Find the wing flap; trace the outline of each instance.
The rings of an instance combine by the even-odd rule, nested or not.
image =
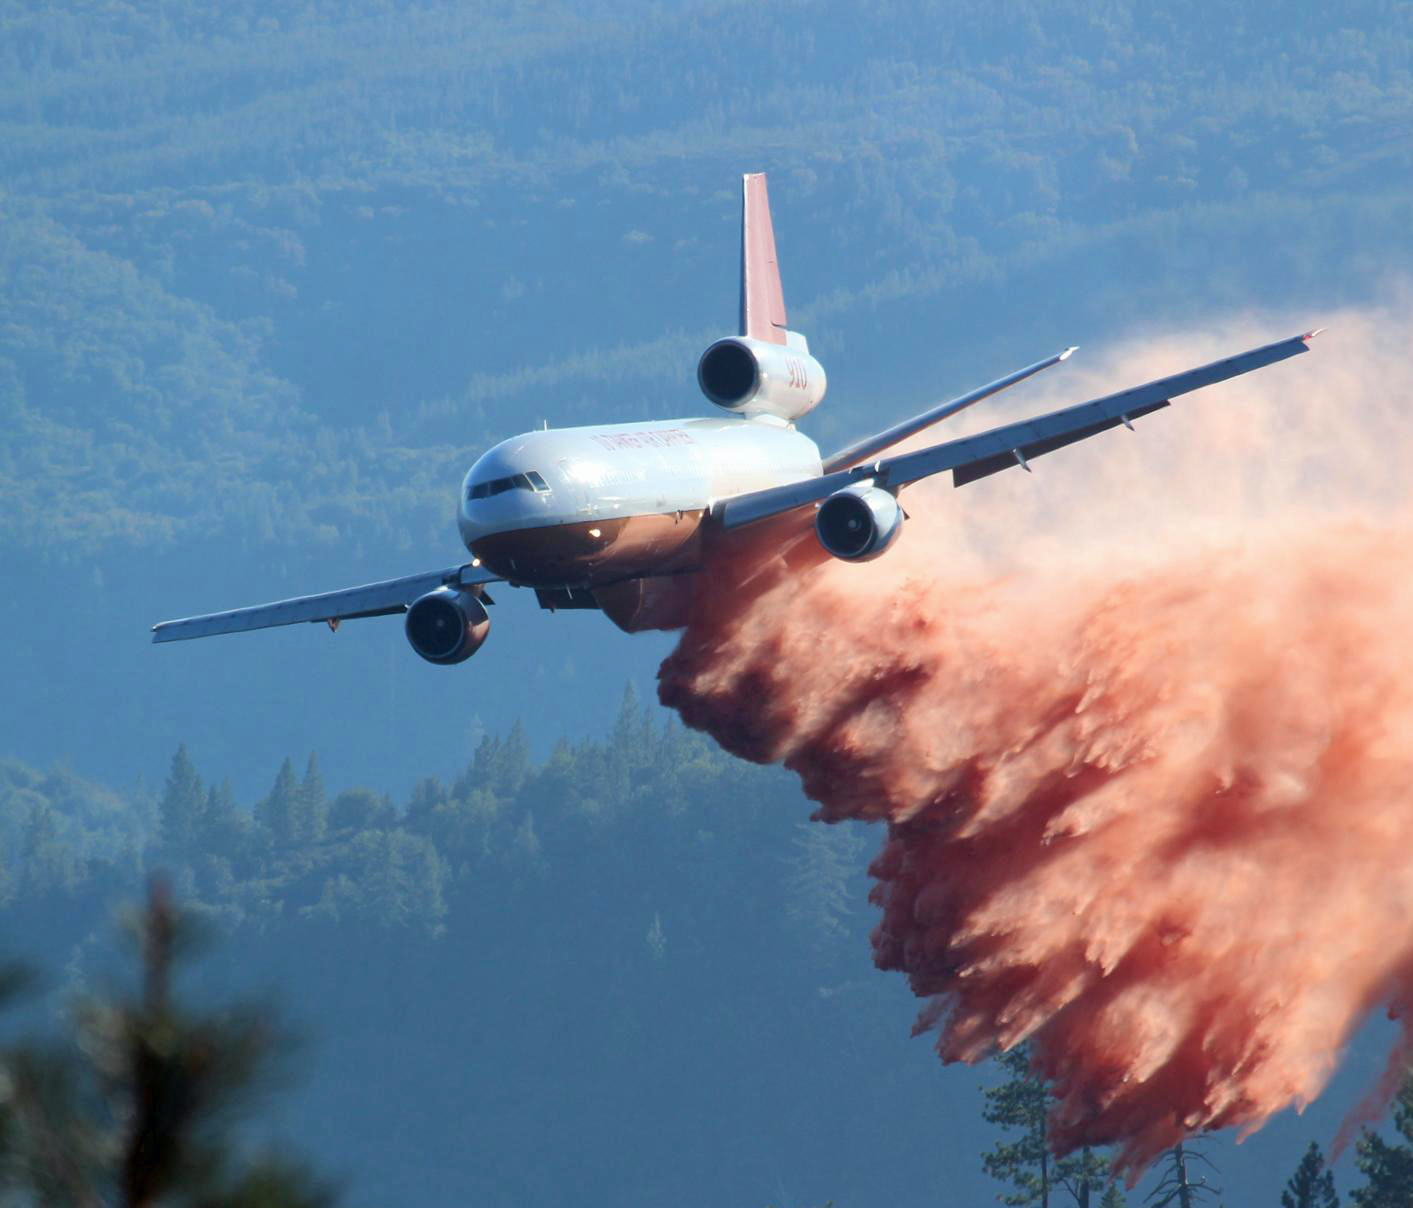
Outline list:
[[[961,486],[1009,468],[1024,464],[1039,456],[1085,439],[1170,405],[1167,399],[1133,409],[1120,416],[1110,417],[1048,436],[1036,435],[1022,443],[988,455],[983,455],[952,470],[954,486]]]
[[[964,472],[973,463],[985,463],[1001,468],[998,458],[1009,455],[1011,464],[1022,464],[1014,452],[1035,446],[1038,455],[1091,436],[1140,415],[1149,414],[1173,398],[1308,351],[1307,340],[1315,333],[1307,333],[1061,410],[885,461],[889,486],[896,488],[944,470],[963,470],[961,482],[975,480]]]
[[[495,581],[495,576],[474,565],[467,565],[364,585],[358,587],[159,623],[152,628],[154,642],[160,643],[309,622],[336,621],[399,613],[420,596],[443,586],[471,586]]]

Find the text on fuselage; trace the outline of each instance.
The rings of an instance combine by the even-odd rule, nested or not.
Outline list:
[[[690,434],[680,429],[659,429],[630,433],[594,434],[592,439],[608,450],[615,450],[679,446],[697,443]]]

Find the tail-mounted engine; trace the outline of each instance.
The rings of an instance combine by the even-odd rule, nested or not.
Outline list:
[[[792,421],[810,412],[824,397],[827,383],[823,367],[810,355],[804,338],[792,332],[784,345],[742,336],[724,338],[710,345],[700,359],[697,372],[699,385],[707,398],[722,408],[747,416],[765,414]]]
[[[420,597],[409,606],[405,619],[405,632],[411,646],[424,660],[439,665],[451,665],[465,661],[479,649],[486,639],[490,625],[488,613],[482,600],[475,593],[442,587]]]
[[[822,547],[834,557],[851,561],[867,561],[880,556],[894,543],[901,531],[904,517],[896,498],[889,492],[864,481],[849,486],[827,497],[821,504],[816,515],[816,533]]]

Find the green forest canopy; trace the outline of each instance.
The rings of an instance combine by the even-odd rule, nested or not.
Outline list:
[[[944,319],[958,352],[978,336],[994,360],[1019,356],[1007,329],[1050,326],[1045,299],[1118,328],[1142,314],[1328,297],[1332,284],[1363,298],[1399,269],[1412,199],[1413,83],[1408,6],[1369,1],[1341,6],[1338,22],[1309,5],[1247,2],[1202,22],[1186,6],[968,3],[939,12],[910,2],[759,9],[734,3],[490,9],[449,4],[308,6],[10,7],[0,50],[0,416],[12,438],[0,446],[0,543],[85,549],[154,545],[223,529],[260,543],[421,542],[442,534],[448,486],[484,444],[546,417],[556,424],[702,405],[689,384],[696,353],[731,321],[734,181],[748,167],[771,171],[794,318],[827,354],[847,349],[874,389],[934,390],[940,365],[924,353]],[[828,434],[857,424],[848,373],[821,424]],[[864,339],[895,338],[880,381]]]

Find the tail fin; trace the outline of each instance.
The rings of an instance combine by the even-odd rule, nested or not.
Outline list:
[[[765,175],[758,173],[743,175],[741,293],[741,336],[782,345],[787,343],[786,314],[777,260]]]

